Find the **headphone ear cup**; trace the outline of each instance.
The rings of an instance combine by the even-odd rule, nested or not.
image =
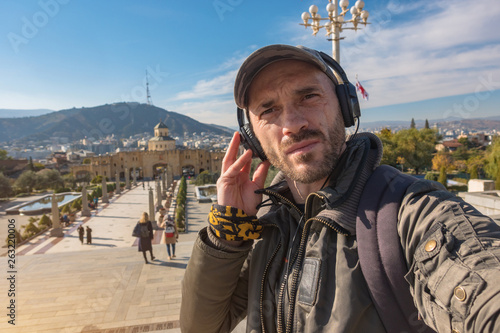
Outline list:
[[[355,119],[359,118],[361,114],[355,86],[349,82],[347,76],[341,66],[332,58],[324,52],[319,52],[319,54],[323,60],[334,72],[340,76],[343,82],[342,84],[335,84],[335,88],[343,117],[345,127],[352,127],[355,123]]]
[[[253,132],[248,123],[240,127],[240,132],[241,142],[245,149],[250,149],[253,153],[253,157],[259,158],[263,161],[268,160],[259,142],[255,137]]]
[[[354,119],[349,98],[349,95],[346,88],[345,84],[338,84],[340,85],[336,85],[336,92],[339,103],[341,110],[345,127],[350,127],[354,125]]]

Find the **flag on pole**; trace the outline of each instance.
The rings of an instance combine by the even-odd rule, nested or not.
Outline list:
[[[363,99],[367,100],[367,102],[369,98],[369,94],[368,93],[357,79],[356,80],[356,88],[358,92],[362,95]]]

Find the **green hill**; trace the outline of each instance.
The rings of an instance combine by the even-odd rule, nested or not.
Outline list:
[[[183,136],[185,132],[191,133],[210,132],[210,133],[231,135],[233,130],[218,126],[201,123],[189,117],[157,107],[151,105],[135,103],[117,103],[87,108],[76,108],[58,111],[39,116],[16,118],[0,118],[0,142],[15,141],[38,141],[48,139],[52,137],[66,137],[71,141],[87,138],[100,139],[112,134],[119,138],[123,138],[146,132],[152,133],[155,125],[162,121],[168,126],[171,136]]]

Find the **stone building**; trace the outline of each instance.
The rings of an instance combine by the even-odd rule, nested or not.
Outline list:
[[[154,137],[148,141],[148,151],[158,151],[175,150],[175,139],[169,136],[169,131],[167,126],[162,122],[161,122],[154,127]]]
[[[114,179],[116,173],[123,180],[127,171],[131,179],[135,173],[138,178],[152,179],[166,170],[170,177],[179,177],[185,174],[191,175],[198,174],[203,171],[208,171],[211,173],[220,173],[223,159],[225,152],[200,149],[176,149],[175,144],[175,140],[169,136],[168,127],[161,121],[154,129],[155,136],[148,141],[148,151],[139,151],[121,152],[92,157],[89,164],[72,165],[71,171],[77,180],[89,175],[91,179],[98,175],[106,176],[110,179]]]

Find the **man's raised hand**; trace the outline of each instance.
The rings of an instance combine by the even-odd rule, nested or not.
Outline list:
[[[268,161],[260,163],[254,173],[252,181],[250,178],[250,173],[252,158],[252,152],[248,150],[238,158],[237,155],[240,142],[240,136],[238,132],[235,132],[222,163],[222,173],[217,182],[217,196],[219,205],[230,206],[241,209],[249,216],[256,215],[257,211],[256,206],[262,201],[262,195],[255,194],[255,190],[263,188],[270,164]]]

